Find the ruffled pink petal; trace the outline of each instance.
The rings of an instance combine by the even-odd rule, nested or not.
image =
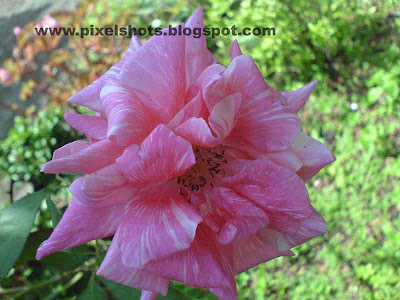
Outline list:
[[[231,138],[240,139],[245,144],[251,144],[258,152],[273,152],[287,149],[298,134],[300,130],[300,122],[296,115],[290,112],[281,105],[283,96],[271,88],[264,80],[262,75],[251,57],[246,55],[241,55],[232,60],[226,71],[223,74],[220,80],[213,85],[212,89],[223,89],[226,94],[235,93],[240,93],[242,96],[242,105],[239,119],[234,129],[231,134]]]
[[[308,180],[318,173],[323,167],[335,161],[335,157],[331,153],[324,144],[308,136],[301,132],[296,138],[291,146],[291,148],[302,161],[302,165],[301,169],[296,172],[304,180]]]
[[[69,156],[73,154],[79,153],[81,151],[87,148],[91,145],[89,142],[83,141],[76,141],[69,143],[54,151],[52,160],[53,159],[54,160]]]
[[[103,140],[90,145],[79,152],[50,161],[46,163],[42,166],[41,172],[53,174],[58,173],[79,173],[88,174],[100,169],[114,162],[123,152],[123,148],[117,144],[109,140]]]
[[[217,223],[222,224],[221,229],[217,236],[217,241],[222,244],[228,244],[235,238],[243,239],[255,234],[262,228],[266,227],[268,225],[269,221],[267,214],[260,208],[255,205],[252,201],[239,195],[230,189],[223,187],[216,187],[208,189],[204,193],[205,197],[207,200],[210,211]]]
[[[96,189],[91,188],[90,191],[83,189],[88,185],[84,185],[85,180],[85,176],[77,179],[73,182],[69,188],[71,192],[78,200],[93,206],[107,206],[111,204],[123,204],[128,202],[133,199],[138,189],[130,184],[124,184],[108,190],[98,192]]]
[[[221,74],[226,70],[225,66],[218,64],[214,64],[205,69],[201,74],[198,79],[198,83],[201,87],[202,95],[209,112],[211,112],[216,104],[225,98],[227,94],[225,92],[220,86],[224,83],[219,81],[221,78]]]
[[[235,40],[232,44],[230,48],[230,55],[231,61],[238,56],[242,55],[242,51],[241,50],[239,44],[237,40]]]
[[[113,235],[117,229],[124,214],[126,209],[124,205],[114,205],[106,207],[95,207],[83,204],[82,202],[74,198],[50,237],[42,243],[37,252],[36,258],[40,259],[55,252],[74,247],[95,239],[102,238]]]
[[[185,37],[182,35],[173,36],[169,35],[162,35],[153,37],[137,50],[132,57],[124,65],[120,74],[120,80],[123,86],[142,95],[142,100],[146,105],[152,107],[152,111],[157,111],[163,119],[169,122],[178,111],[183,107],[186,90],[185,51]]]
[[[107,252],[106,256],[97,272],[97,275],[104,277],[115,282],[139,289],[143,289],[156,294],[158,293],[166,295],[168,290],[169,281],[163,278],[145,271],[139,269],[128,267],[122,264],[119,250],[120,249],[111,247]]]
[[[300,131],[300,121],[295,114],[288,113],[280,104],[278,101],[274,103],[266,97],[246,108],[242,109],[241,116],[236,125],[234,130],[231,135],[233,138],[240,139],[245,143],[246,142],[252,146],[258,151],[262,153],[286,150],[288,148]]]
[[[99,113],[104,114],[104,107],[100,99],[100,92],[104,85],[111,79],[116,79],[120,72],[122,67],[127,60],[132,57],[134,53],[140,46],[140,42],[135,35],[131,40],[129,48],[122,60],[113,66],[104,74],[99,78],[68,99],[68,102],[87,107]]]
[[[231,137],[225,141],[224,145],[226,148],[227,157],[228,161],[236,159],[265,159],[270,160],[295,172],[296,172],[302,167],[303,163],[292,149],[290,147],[289,149],[276,152],[272,152],[262,153],[255,150],[252,146],[248,144],[244,144],[240,138],[236,139]]]
[[[136,92],[128,89],[121,85],[120,81],[110,80],[104,87],[101,92],[101,99],[104,105],[108,123],[107,137],[124,146],[141,143],[143,139],[159,124],[164,122],[157,114],[153,112],[149,106],[149,103],[144,102],[140,99],[145,97],[140,95]]]
[[[272,95],[283,98],[284,97],[280,95],[266,83],[261,73],[252,58],[247,55],[240,55],[233,59],[222,76],[221,80],[223,80],[223,87],[226,93],[241,93],[243,96],[243,107],[250,105],[255,101],[257,102],[266,97]]]
[[[222,287],[214,287],[208,288],[211,292],[215,294],[219,299],[224,300],[237,300],[237,292],[234,269],[233,268],[233,249],[230,245],[219,247],[218,252],[220,262],[225,274],[226,274],[229,285]]]
[[[209,127],[203,118],[191,118],[176,128],[175,132],[193,144],[200,146],[209,148],[214,147],[222,143],[224,140],[230,133],[239,117],[241,98],[240,94],[231,94],[214,106],[209,118]]]
[[[295,91],[291,91],[283,92],[282,94],[286,99],[285,107],[291,112],[293,113],[297,113],[301,108],[303,108],[309,97],[311,93],[314,89],[316,86],[318,82],[316,81],[312,81],[307,85]]]
[[[293,233],[288,233],[290,232],[283,233],[291,248],[292,247],[299,245],[313,238],[326,232],[327,229],[325,219],[313,208],[312,211],[308,217],[303,219],[298,220],[298,229]]]
[[[207,49],[205,36],[201,32],[201,36],[197,39],[193,34],[185,37],[185,47],[186,69],[186,86],[188,90],[192,85],[196,85],[197,79],[204,69],[211,65],[213,61],[213,57],[209,50]],[[203,30],[204,24],[204,16],[202,7],[199,7],[191,16],[188,20],[185,25],[186,28],[190,28],[193,30]]]
[[[202,225],[201,224],[196,232],[196,237],[188,249],[176,253],[166,258],[148,262],[143,269],[147,270],[152,273],[165,278],[182,282],[188,285],[201,288],[226,287],[231,286],[230,275],[226,273],[225,265],[220,256],[218,248],[212,238],[211,232]]]
[[[205,119],[207,117],[208,113],[207,109],[202,100],[201,94],[198,93],[192,100],[185,105],[183,109],[179,111],[169,123],[169,124],[166,126],[172,130],[174,130],[180,125],[192,117]]]
[[[257,234],[246,239],[235,239],[231,245],[233,252],[233,268],[235,274],[239,274],[259,264],[281,256],[291,256],[295,255],[290,250],[290,246],[283,235],[277,231],[265,228],[257,233]]]
[[[294,172],[296,172],[303,166],[302,162],[297,156],[291,149],[287,149],[289,150],[282,150],[284,151],[266,153],[259,157],[260,158],[262,157],[271,160],[277,164],[285,167],[289,169]]]
[[[243,197],[245,197],[252,201],[267,212],[268,217],[274,213],[279,213],[299,217],[304,217],[308,216],[312,209],[306,188],[304,182],[297,174],[286,168],[267,160],[258,159],[253,161],[243,160],[239,160],[228,163],[226,167],[228,174],[238,174],[222,178],[225,185]]]
[[[176,135],[164,125],[159,125],[142,143],[140,149],[137,145],[133,145],[127,148],[121,157],[117,159],[118,165],[127,178],[135,185],[141,185],[157,181],[170,179],[184,174],[189,168],[195,164],[196,160],[190,143],[182,138]]]
[[[163,258],[174,253],[188,248],[193,240],[195,235],[197,226],[201,220],[201,218],[190,204],[180,195],[175,186],[160,185],[153,185],[141,190],[136,199],[130,203],[130,207],[119,228],[111,244],[111,248],[117,248],[120,253],[122,262],[125,266],[130,267],[141,268],[143,265],[152,260]]]
[[[86,135],[89,138],[100,140],[106,138],[107,128],[107,121],[105,118],[98,116],[92,116],[73,113],[68,112],[64,114],[64,118],[70,126]]]
[[[113,164],[94,172],[89,175],[84,176],[77,179],[71,184],[70,189],[72,193],[78,200],[91,205],[103,206],[120,204],[124,204],[133,199],[137,191],[137,188],[127,183],[127,180],[120,170],[116,163]]]

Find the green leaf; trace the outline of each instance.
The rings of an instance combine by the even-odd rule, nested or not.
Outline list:
[[[74,248],[54,253],[42,259],[41,262],[50,268],[54,268],[60,271],[65,271],[72,270],[82,264],[89,259],[89,257],[93,251],[86,245],[81,245]],[[52,229],[46,228],[29,234],[27,240],[20,256],[16,264],[17,265],[24,264],[30,261],[36,261],[35,255],[38,248],[42,242],[49,238],[52,232]]]
[[[172,284],[170,284],[167,295],[165,296],[160,295],[158,299],[161,300],[190,300],[190,299],[180,292],[175,288],[170,285]]]
[[[48,189],[43,189],[37,192],[29,194],[21,199],[8,206],[0,211],[0,278],[5,277],[12,267],[19,256],[24,246],[26,240],[31,230],[38,210],[42,201],[48,193]]]
[[[140,300],[141,290],[137,289],[117,283],[101,277],[102,282],[106,285],[107,289],[111,292],[114,297],[119,300]],[[157,299],[162,300],[191,300],[184,295],[175,288],[170,284],[167,295],[166,296],[158,295]]]
[[[382,94],[383,93],[383,89],[380,87],[373,87],[375,88],[371,88],[368,93],[368,104],[374,104]]]
[[[49,194],[46,198],[46,204],[51,216],[53,227],[54,228],[56,227],[61,218],[61,216],[55,205],[51,199]]]
[[[115,298],[119,300],[136,300],[140,299],[141,291],[137,289],[117,283],[114,282],[106,279],[105,278],[101,278],[101,279],[106,286],[110,291]]]
[[[88,284],[87,288],[81,293],[77,299],[78,300],[103,300],[101,299],[107,300],[107,294],[105,290],[98,285],[94,279],[91,279]]]
[[[26,262],[36,260],[35,256],[38,248],[43,241],[49,238],[49,237],[52,232],[52,230],[48,228],[46,228],[29,234],[28,238],[16,264],[16,265],[25,264]]]
[[[87,245],[81,245],[74,248],[54,253],[46,257],[41,260],[46,266],[56,268],[54,269],[65,271],[72,270],[79,266],[89,259],[90,253],[92,252]]]

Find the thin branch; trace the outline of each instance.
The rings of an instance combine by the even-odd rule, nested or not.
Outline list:
[[[14,186],[15,182],[12,178],[10,181],[10,188],[8,193],[10,197],[10,202],[13,203],[14,201]]]
[[[91,259],[83,266],[81,266],[71,271],[64,272],[60,274],[56,274],[53,278],[50,279],[31,286],[24,286],[12,288],[8,289],[0,290],[0,296],[6,296],[10,294],[14,294],[13,299],[17,298],[37,289],[40,289],[54,283],[62,280],[76,273],[77,273],[90,270],[96,262],[96,260],[95,259]]]

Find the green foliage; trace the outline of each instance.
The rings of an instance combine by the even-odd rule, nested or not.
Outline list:
[[[41,191],[28,195],[4,209],[0,211],[0,277],[1,280],[10,270],[19,256],[24,246],[26,240],[32,228],[34,220],[41,203],[48,191],[46,190],[41,190]]]
[[[64,145],[82,137],[80,134],[70,128],[63,120],[63,111],[58,108],[51,108],[47,110],[40,112],[36,118],[32,117],[25,117],[17,116],[15,119],[15,126],[11,130],[8,136],[5,140],[0,142],[0,171],[4,173],[7,177],[15,181],[28,181],[34,184],[35,189],[39,189],[48,185],[56,182],[56,185],[60,185],[60,180],[56,181],[56,176],[40,173],[41,166],[46,162],[50,160],[54,151]]]
[[[57,209],[57,208],[51,199],[49,195],[47,198],[46,196],[46,204],[51,216],[52,221],[52,225],[54,229],[56,227],[61,218],[61,216]]]
[[[107,300],[107,295],[106,291],[99,286],[93,278],[89,282],[87,287],[82,294],[81,293],[77,299],[78,300]]]

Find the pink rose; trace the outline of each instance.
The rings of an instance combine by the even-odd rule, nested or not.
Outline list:
[[[76,141],[55,151],[53,160],[43,166],[42,171],[49,173],[81,173],[85,175],[74,181],[70,188],[74,198],[50,238],[41,245],[37,253],[37,258],[96,239],[114,235],[112,244],[97,274],[111,280],[143,290],[142,299],[155,299],[157,292],[166,295],[170,279],[193,286],[208,289],[222,299],[238,299],[234,276],[274,257],[294,255],[289,249],[326,231],[325,221],[311,205],[304,181],[310,178],[334,159],[325,146],[300,132],[300,121],[296,114],[306,101],[316,83],[311,83],[298,91],[280,93],[271,88],[265,81],[251,57],[242,54],[237,41],[230,50],[231,62],[227,67],[215,62],[207,48],[204,37],[162,35],[153,37],[143,45],[134,37],[125,56],[105,74],[71,98],[70,102],[87,107],[97,112],[97,117],[68,113],[64,117],[70,125],[85,134],[90,141]],[[190,28],[203,26],[203,12],[200,7],[184,25]]]

